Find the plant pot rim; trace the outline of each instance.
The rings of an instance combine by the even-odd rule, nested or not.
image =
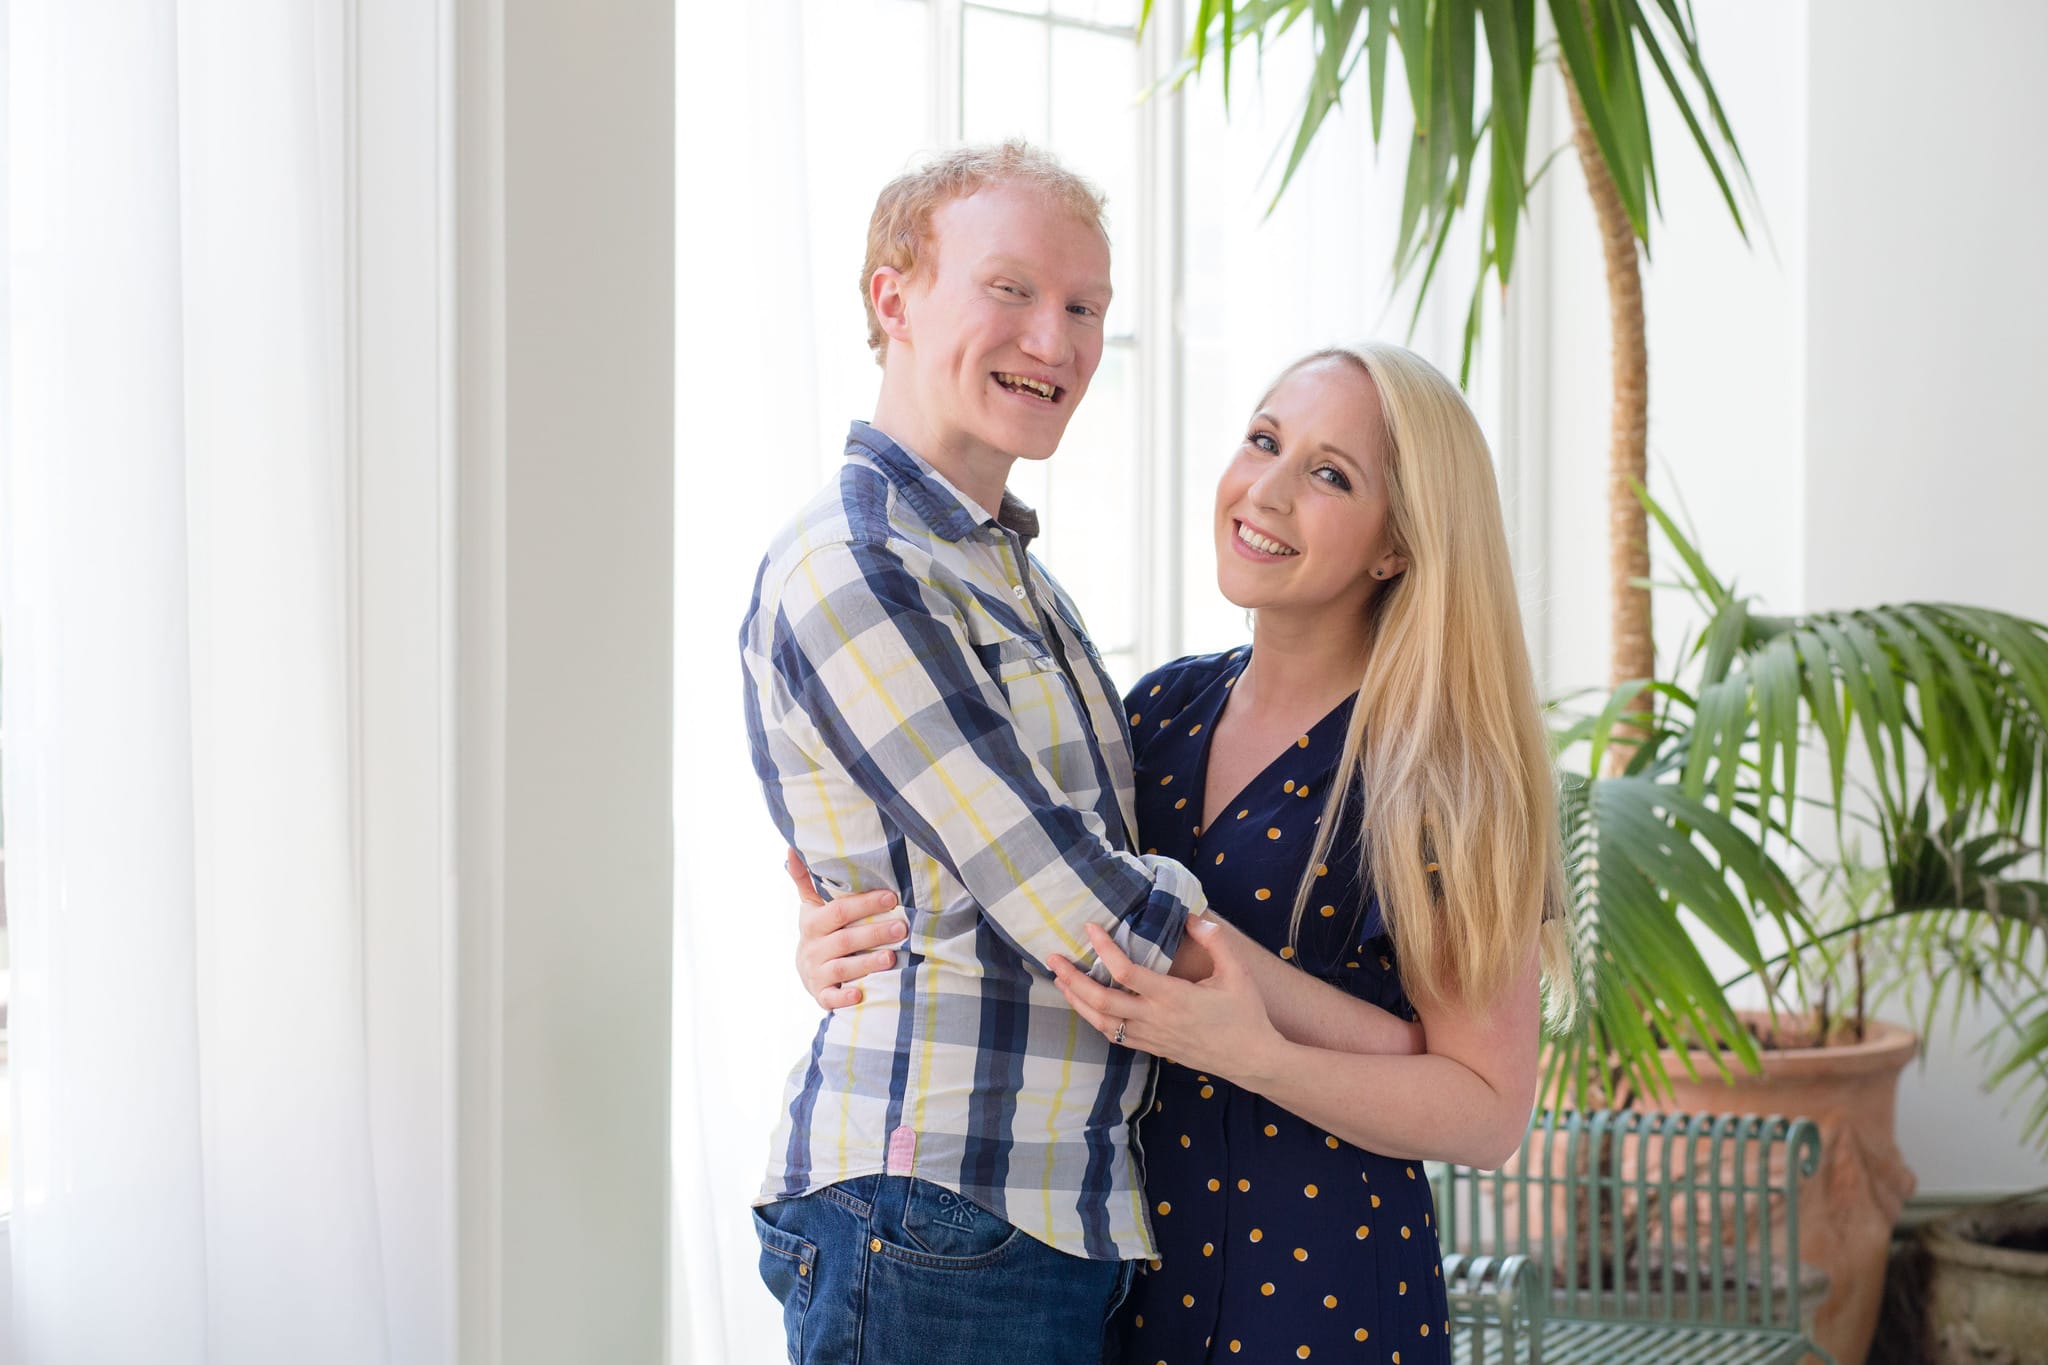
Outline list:
[[[1977,1239],[1981,1234],[2019,1227],[2039,1227],[2048,1222],[2048,1204],[2022,1204],[2010,1206],[1963,1210],[1929,1222],[1923,1235],[1930,1256],[1952,1264],[2019,1277],[2048,1281],[2048,1251],[2031,1251],[1991,1246]]]
[[[1765,1075],[1781,1078],[1801,1077],[1823,1074],[1839,1077],[1902,1070],[1918,1051],[1919,1037],[1909,1027],[1879,1019],[1866,1020],[1866,1037],[1862,1042],[1816,1047],[1774,1049],[1758,1047]],[[1691,1083],[1685,1069],[1688,1055],[1701,1082],[1719,1084],[1721,1077],[1710,1053],[1700,1049],[1666,1050],[1659,1055],[1674,1084]],[[1770,1017],[1766,1011],[1736,1011],[1742,1019],[1764,1021]],[[1736,1067],[1738,1082],[1747,1075]]]

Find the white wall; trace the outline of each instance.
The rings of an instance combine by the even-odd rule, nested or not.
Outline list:
[[[1695,520],[1710,564],[1783,611],[1803,602],[1800,556],[1806,197],[1804,0],[1722,0],[1700,15],[1702,53],[1749,165],[1760,215],[1741,199],[1751,243],[1746,246],[1674,107],[1661,97],[1651,103],[1664,213],[1651,226],[1651,258],[1643,270],[1650,387],[1649,458],[1652,494]],[[1557,160],[1535,207],[1539,224],[1525,269],[1548,272],[1548,420],[1540,429],[1549,466],[1547,544],[1539,562],[1522,566],[1540,586],[1544,650],[1539,665],[1549,695],[1606,682],[1609,637],[1605,512],[1610,383],[1606,282],[1599,241],[1575,149]],[[1660,594],[1654,603],[1660,663],[1675,648],[1690,612],[1679,597]],[[1554,70],[1542,76],[1557,144],[1569,140],[1570,122]]]
[[[2048,215],[2048,160],[2037,141],[2048,114],[2040,64],[2048,54],[2048,9],[2027,0],[1976,0],[1935,10],[1902,0],[1863,5],[1819,3],[1812,6],[1808,76],[1810,203],[1806,329],[1808,342],[1802,570],[1811,607],[1919,599],[1968,601],[2048,619],[2048,410],[2041,401],[2048,364],[2048,262],[2040,252],[2040,224]],[[1992,1021],[1970,1018],[1902,1082],[1900,1140],[1925,1193],[1962,1193],[2036,1186],[2048,1175],[2048,1161],[2019,1143],[2020,1124],[2004,1102],[1977,1093],[1984,1062],[1967,1047]]]
[[[1726,0],[1698,9],[1703,53],[1747,158],[1762,211],[1744,247],[1674,110],[1653,105],[1664,205],[1644,275],[1651,379],[1651,489],[1689,512],[1710,565],[1776,610],[1808,610],[1917,598],[1967,600],[2048,618],[2048,539],[2038,530],[2048,499],[2048,419],[2037,399],[2048,358],[2048,272],[2034,239],[2048,203],[2048,163],[2033,142],[2048,115],[2048,94],[2035,69],[2048,50],[2048,11],[2020,0],[1973,0],[1933,13],[1907,0]],[[1538,207],[1549,312],[1549,410],[1537,455],[1549,463],[1547,546],[1531,571],[1548,605],[1539,636],[1548,691],[1603,682],[1607,655],[1604,484],[1608,390],[1605,279],[1575,154],[1566,153]],[[1985,1064],[1968,1050],[1989,1023],[1969,1018],[1902,1084],[1900,1142],[1925,1194],[1965,1193],[2040,1184],[2044,1164],[2000,1099],[1979,1093]],[[1660,660],[1693,614],[1680,596],[1656,599]]]
[[[457,0],[459,495],[461,762],[460,1237],[461,1360],[481,1365],[666,1359],[672,826],[670,809],[673,604],[674,12],[664,0],[608,0],[568,7],[531,0]]]

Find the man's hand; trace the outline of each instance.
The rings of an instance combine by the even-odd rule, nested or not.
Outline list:
[[[1211,969],[1202,980],[1183,980],[1136,965],[1097,925],[1087,926],[1091,943],[1116,985],[1102,986],[1060,956],[1052,960],[1058,986],[1081,1018],[1111,1041],[1236,1081],[1258,1074],[1260,1059],[1284,1040],[1272,1024],[1246,964],[1243,948],[1229,939],[1221,924],[1208,917],[1190,918],[1185,932],[1207,950]]]
[[[897,906],[894,892],[884,889],[823,901],[818,897],[809,870],[798,853],[791,848],[784,864],[800,898],[800,934],[795,963],[805,990],[827,1011],[861,1002],[863,991],[851,982],[895,965],[895,953],[883,946],[900,941],[908,934],[907,921],[902,916],[862,923]]]

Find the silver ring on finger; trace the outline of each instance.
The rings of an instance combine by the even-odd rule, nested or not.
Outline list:
[[[1114,1036],[1111,1040],[1114,1045],[1124,1045],[1128,1020],[1120,1020]]]

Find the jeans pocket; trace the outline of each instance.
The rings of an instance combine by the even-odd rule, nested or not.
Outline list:
[[[980,1260],[1002,1250],[1021,1233],[1005,1220],[954,1191],[914,1177],[899,1177],[904,1187],[900,1204],[888,1194],[878,1201],[878,1218],[892,1203],[901,1210],[897,1227],[906,1248],[948,1260]]]
[[[757,1209],[753,1213],[754,1226],[761,1248],[759,1271],[762,1279],[782,1307],[790,1360],[793,1365],[802,1359],[802,1337],[814,1279],[817,1248],[812,1242],[778,1228]]]

